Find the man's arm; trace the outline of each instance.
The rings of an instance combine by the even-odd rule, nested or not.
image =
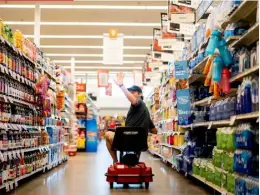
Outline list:
[[[121,72],[119,73],[117,73],[117,77],[115,81],[115,82],[120,88],[124,93],[127,98],[131,103],[133,105],[137,105],[138,103],[138,102],[134,95],[129,92],[125,87],[123,84],[124,76],[125,75]]]
[[[158,131],[155,127],[155,126],[152,121],[150,117],[149,119],[149,132],[153,134],[157,134],[158,132]]]

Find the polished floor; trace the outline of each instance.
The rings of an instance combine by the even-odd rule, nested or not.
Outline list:
[[[141,189],[137,186],[132,186],[128,189],[122,189],[122,185],[115,185],[116,189],[110,190],[108,184],[105,180],[104,174],[111,162],[108,152],[106,150],[104,142],[99,145],[99,149],[97,154],[91,153],[78,153],[76,157],[71,157],[67,163],[56,168],[49,172],[32,178],[31,180],[20,185],[12,195],[110,195],[140,195],[144,194],[163,195],[173,194],[174,195],[200,195],[213,194],[200,185],[200,183],[195,182],[186,178],[182,175],[173,170],[163,162],[149,154],[142,154],[142,158],[148,165],[152,166],[155,175],[154,182],[150,184],[149,190]]]

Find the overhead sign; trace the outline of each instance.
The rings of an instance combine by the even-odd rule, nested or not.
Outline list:
[[[98,87],[107,87],[108,85],[109,76],[109,72],[106,70],[99,70],[98,73]]]
[[[111,36],[114,37],[116,36],[116,38],[110,38],[110,33],[108,34],[104,34],[103,37],[103,64],[110,65],[119,65],[123,64],[123,48],[124,44],[123,39],[123,34],[117,34],[117,33],[114,28],[114,30],[111,30]]]
[[[86,84],[84,83],[80,83],[76,82],[76,92],[86,92]]]

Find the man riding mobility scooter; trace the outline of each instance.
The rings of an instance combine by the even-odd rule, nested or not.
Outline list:
[[[124,184],[124,186],[128,186],[128,184],[140,184],[145,183],[145,188],[148,189],[149,187],[149,182],[152,182],[153,180],[152,168],[146,166],[144,162],[139,162],[140,155],[142,151],[146,151],[148,149],[147,142],[147,132],[141,127],[117,127],[115,132],[115,136],[112,145],[112,149],[115,151],[119,151],[120,153],[119,163],[114,164],[109,167],[107,173],[104,175],[108,178],[106,180],[110,183],[110,187],[112,190],[114,182],[121,184]]]

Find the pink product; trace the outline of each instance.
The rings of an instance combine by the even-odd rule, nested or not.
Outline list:
[[[229,69],[227,68],[223,68],[221,78],[221,88],[222,86],[223,93],[227,94],[230,93],[230,79],[231,75]]]

